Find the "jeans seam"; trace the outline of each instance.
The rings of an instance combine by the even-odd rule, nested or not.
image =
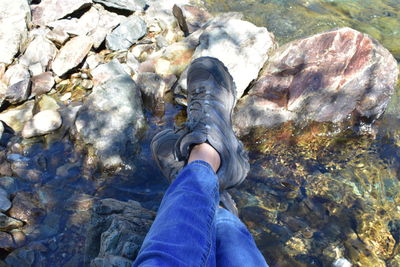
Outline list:
[[[208,214],[208,229],[210,229],[209,233],[210,233],[207,243],[208,250],[202,257],[202,266],[206,266],[206,264],[210,256],[212,247],[212,224],[214,220],[215,216],[216,209],[216,205],[213,205],[212,210],[211,208],[211,213]],[[215,199],[216,195],[218,192],[218,186],[215,186],[212,194],[213,199]]]
[[[210,164],[204,161],[200,160],[196,160],[189,163],[190,164],[191,164],[203,166],[205,167],[215,175],[216,175],[215,171],[213,169]]]

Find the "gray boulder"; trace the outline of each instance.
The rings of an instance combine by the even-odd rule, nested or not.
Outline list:
[[[86,264],[92,266],[129,266],[135,258],[148,231],[155,216],[154,212],[141,207],[140,203],[135,201],[123,202],[113,199],[105,199],[95,203],[93,209],[93,215],[88,229],[85,247],[85,256]]]
[[[144,0],[93,0],[94,2],[103,4],[104,5],[108,7],[120,9],[134,12],[135,11],[143,11],[146,6],[146,1]]]
[[[96,152],[96,157],[104,167],[109,168],[116,167],[123,164],[123,158],[132,153],[133,146],[135,146],[138,140],[138,136],[145,126],[145,122],[140,91],[134,81],[123,70],[114,60],[113,63],[109,63],[98,67],[104,69],[104,73],[109,72],[118,75],[108,75],[109,79],[103,79],[101,83],[94,87],[92,94],[87,98],[81,109],[75,122],[76,132],[78,136],[84,143],[92,145]]]
[[[27,25],[30,21],[31,15],[30,8],[26,0],[17,0],[13,1],[0,1],[0,48],[0,63],[10,64],[15,56],[23,45],[26,40],[27,36]]]
[[[106,37],[106,48],[113,50],[124,50],[129,48],[147,33],[147,26],[144,20],[137,16],[133,15],[125,20]]]

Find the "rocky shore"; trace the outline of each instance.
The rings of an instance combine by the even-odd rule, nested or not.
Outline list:
[[[334,124],[338,132],[349,129],[356,134],[371,134],[372,127],[382,116],[395,89],[399,72],[396,60],[387,49],[369,36],[349,28],[335,29],[278,46],[272,33],[245,20],[240,13],[209,14],[200,1],[178,0],[173,1],[139,0],[16,0],[0,2],[0,235],[1,266],[130,266],[152,222],[166,184],[151,162],[147,144],[152,135],[166,125],[183,120],[186,89],[186,68],[193,59],[203,56],[213,56],[225,63],[235,80],[238,102],[234,116],[234,127],[240,137],[262,138],[267,129],[278,129],[280,138],[268,137],[275,145],[282,141],[291,127],[311,126],[319,133],[324,133],[323,125]],[[318,223],[307,225],[316,216],[332,224],[319,206],[299,192],[299,184],[305,184],[300,169],[286,170],[287,166],[280,166],[280,170],[271,170],[277,180],[293,178],[296,184],[287,183],[285,188],[267,178],[256,191],[254,183],[260,177],[272,177],[267,168],[252,168],[252,173],[241,189],[232,192],[243,212],[243,217],[258,241],[267,234],[288,237],[277,256],[289,255],[303,263],[308,261],[300,257],[306,246],[311,251],[312,244],[308,241]],[[381,216],[363,207],[364,216],[352,233],[347,233],[345,247],[339,245],[339,233],[332,239],[321,237],[327,246],[339,247],[340,253],[324,255],[324,265],[344,257],[380,267],[390,260],[400,262],[393,256],[398,250],[400,223]],[[251,197],[247,192],[267,194],[261,205],[283,205],[278,208],[265,208],[271,211],[260,229],[249,214],[259,212],[250,208]],[[319,173],[315,179],[308,180],[309,197],[318,197],[318,185],[331,186],[323,181],[329,174]],[[291,205],[301,207],[299,215],[278,201],[278,196],[299,201]],[[382,226],[381,232],[372,234],[368,219]],[[346,191],[348,206],[360,201]],[[343,208],[337,196],[323,196]],[[271,152],[270,147],[257,148],[256,153],[266,154]],[[300,134],[300,143],[309,142],[308,132]],[[307,215],[306,209],[312,209],[317,215]]]

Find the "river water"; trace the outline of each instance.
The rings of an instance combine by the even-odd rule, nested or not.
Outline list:
[[[330,266],[338,259],[345,258],[355,266],[400,266],[400,105],[399,83],[385,114],[370,133],[363,136],[356,136],[351,130],[338,133],[335,125],[323,124],[314,124],[304,128],[297,128],[289,123],[273,129],[257,129],[246,138],[252,164],[251,173],[241,186],[231,191],[238,204],[241,216],[255,237],[259,247],[271,266]],[[243,0],[239,1],[205,0],[207,8],[213,12],[242,12],[245,18],[259,26],[264,26],[273,33],[280,45],[293,40],[335,28],[347,26],[368,34],[380,42],[400,61],[400,0]]]

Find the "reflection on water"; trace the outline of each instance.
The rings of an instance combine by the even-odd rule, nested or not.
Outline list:
[[[289,123],[274,129],[256,129],[244,140],[248,140],[247,147],[251,152],[251,172],[247,180],[238,188],[231,191],[238,204],[242,218],[251,230],[260,248],[271,266],[329,266],[337,259],[344,257],[356,266],[400,266],[400,92],[399,85],[386,113],[371,135],[356,136],[349,130],[338,134],[336,125],[316,124],[300,129]],[[368,34],[377,39],[400,60],[400,1],[396,0],[262,0],[229,1],[219,0],[206,0],[206,7],[215,12],[238,11],[244,13],[245,18],[260,26],[266,26],[276,37],[280,44],[337,27],[348,26]]]

